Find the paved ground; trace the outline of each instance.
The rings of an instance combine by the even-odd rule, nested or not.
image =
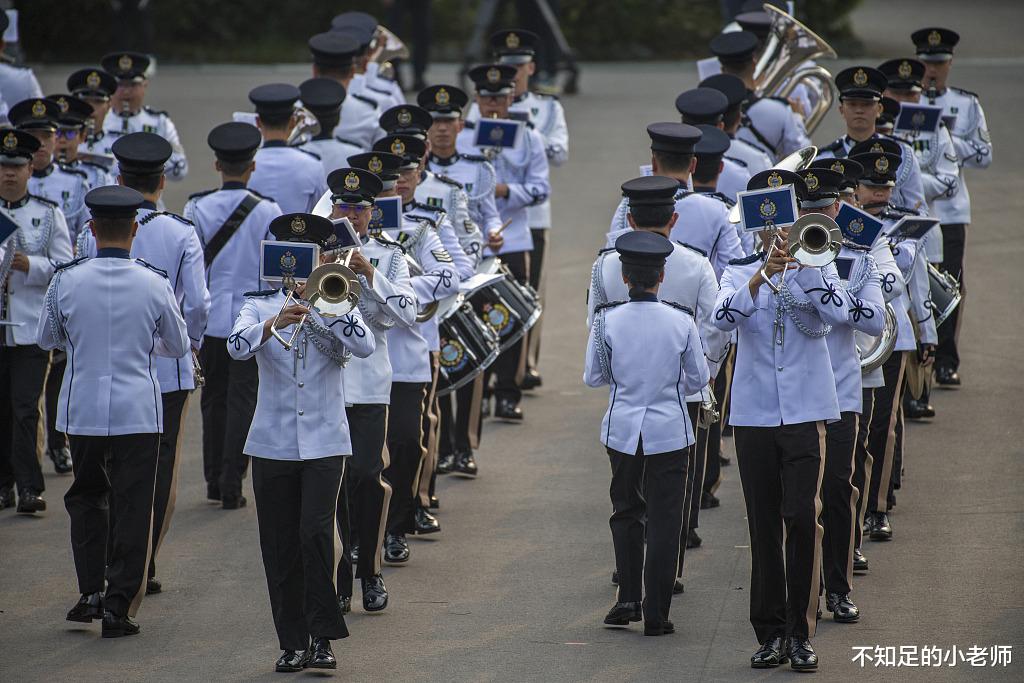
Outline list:
[[[747,620],[748,541],[736,467],[725,468],[721,508],[701,515],[705,547],[689,554],[685,593],[673,607],[677,635],[660,639],[602,629],[600,620],[611,603],[608,467],[596,433],[607,395],[582,386],[583,304],[590,266],[623,182],[647,159],[644,123],[676,118],[671,99],[696,81],[693,65],[586,65],[582,95],[565,100],[572,132],[572,161],[554,174],[555,216],[543,361],[545,387],[525,400],[526,425],[486,425],[478,481],[440,480],[442,534],[426,541],[414,540],[412,562],[385,571],[393,602],[385,613],[369,616],[357,608],[349,620],[352,637],[336,644],[340,680],[495,681],[744,680],[791,677],[789,669],[753,675],[746,663],[755,641]],[[1021,60],[973,60],[968,57],[1020,56],[1013,42],[1021,13],[981,12],[969,21],[961,7],[956,15],[972,34],[954,80],[982,94],[997,149],[993,169],[970,176],[975,210],[970,242],[971,301],[964,326],[963,389],[934,394],[939,417],[933,424],[908,426],[905,487],[899,494],[893,543],[866,545],[872,573],[857,581],[854,595],[865,616],[857,626],[822,622],[815,643],[823,662],[818,680],[1021,680],[1019,660],[1006,669],[859,670],[851,661],[853,645],[1013,645],[1018,660],[1024,643],[1023,555],[1024,509],[1019,355],[1022,245],[1018,232],[1024,141],[1013,134],[1024,96],[1017,83]],[[277,654],[252,508],[227,513],[204,502],[197,398],[193,398],[187,424],[176,514],[158,565],[166,593],[146,600],[138,616],[144,632],[137,638],[103,642],[96,628],[77,628],[62,619],[77,597],[62,496],[71,479],[47,474],[49,513],[35,519],[0,512],[0,681],[61,680],[268,680]],[[212,157],[205,145],[206,131],[246,105],[246,90],[261,82],[302,80],[306,67],[212,68],[163,69],[153,85],[152,103],[174,113],[193,166],[189,178],[168,191],[168,205],[176,210],[189,192],[213,186]],[[41,70],[46,91],[59,90],[68,67]],[[835,115],[815,137],[822,143],[833,138]],[[902,8],[908,30],[920,22]],[[891,40],[904,30],[882,27]],[[169,96],[183,92],[187,105]]]

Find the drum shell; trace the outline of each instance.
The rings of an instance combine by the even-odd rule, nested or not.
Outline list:
[[[496,335],[478,316],[472,306],[465,303],[439,324],[440,348],[437,396],[443,396],[460,388],[471,381],[488,367],[499,356],[499,343]]]
[[[962,296],[960,290],[959,284],[955,278],[931,264],[928,264],[929,288],[930,292],[931,306],[935,320],[936,328],[940,325],[949,317],[959,304]]]

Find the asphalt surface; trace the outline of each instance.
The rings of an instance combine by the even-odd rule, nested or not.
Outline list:
[[[525,425],[485,424],[478,480],[439,479],[441,534],[412,542],[412,561],[384,571],[392,602],[385,612],[369,616],[358,605],[348,620],[352,637],[335,643],[339,680],[456,681],[742,681],[793,676],[789,669],[753,673],[746,662],[756,644],[747,619],[749,552],[737,467],[725,467],[721,508],[701,513],[703,547],[687,554],[686,593],[673,604],[675,636],[645,639],[636,626],[624,632],[602,629],[602,616],[614,600],[608,495],[609,467],[597,433],[608,395],[581,384],[589,269],[618,198],[618,186],[649,159],[645,123],[676,118],[673,97],[697,81],[693,64],[585,64],[581,95],[564,99],[571,130],[571,161],[553,173],[555,215],[542,363],[544,386],[524,399]],[[972,33],[956,64],[954,83],[981,93],[996,147],[992,169],[969,175],[974,210],[968,252],[971,294],[962,331],[963,388],[932,395],[939,416],[929,424],[908,424],[904,482],[893,517],[894,542],[864,544],[872,571],[856,580],[854,597],[864,616],[856,626],[822,621],[814,642],[822,662],[817,680],[1021,680],[1021,647],[1024,643],[1024,493],[1024,423],[1019,396],[1022,285],[1018,275],[1024,253],[1019,234],[1024,140],[1015,135],[1024,97],[1017,79],[1023,60],[1014,30],[1022,16],[1012,3],[995,3],[991,13],[957,7],[947,23]],[[189,403],[175,515],[157,565],[165,593],[143,600],[140,637],[102,641],[98,626],[81,628],[62,619],[78,597],[62,498],[71,480],[45,463],[49,511],[33,518],[0,511],[0,681],[99,680],[270,680],[277,649],[258,544],[255,509],[226,512],[206,502],[201,466],[198,396]],[[309,74],[306,65],[259,67],[162,68],[151,86],[150,103],[173,114],[192,164],[188,178],[167,191],[167,206],[178,211],[188,193],[216,186],[206,132],[246,106],[248,88],[269,81],[299,82]],[[965,662],[941,668],[861,668],[853,662],[854,646],[1014,646],[1012,665],[973,671]],[[901,7],[902,26],[878,26],[879,45],[893,45],[923,20]],[[39,68],[45,91],[59,91],[70,67]],[[825,144],[839,131],[834,113],[814,137]],[[858,24],[876,14],[881,2],[869,2],[856,13]],[[452,71],[438,66],[429,75],[438,82]]]

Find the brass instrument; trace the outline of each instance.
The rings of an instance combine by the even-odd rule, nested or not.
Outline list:
[[[295,107],[293,114],[299,120],[290,133],[287,142],[291,146],[296,146],[307,142],[321,132],[321,126],[319,121],[310,110],[304,107]]]
[[[392,32],[380,24],[377,29],[378,50],[372,59],[380,64],[378,71],[379,75],[386,79],[395,79],[394,66],[391,60],[398,59],[407,59],[411,56],[408,47]]]
[[[703,429],[707,429],[720,420],[721,416],[718,406],[717,400],[710,384],[707,388],[708,394],[708,399],[702,400],[698,412],[697,427]]]
[[[819,66],[800,67],[807,61],[820,57],[837,58],[836,52],[828,43],[786,12],[770,4],[765,4],[764,9],[771,18],[769,32],[757,58],[753,78],[755,96],[760,97],[780,97],[787,100],[798,85],[803,83],[814,96],[812,103],[812,112],[806,118],[805,126],[809,135],[814,132],[832,106],[835,97],[831,72]]]
[[[787,243],[784,248],[787,254],[797,260],[799,266],[818,268],[828,265],[836,259],[842,247],[842,234],[837,222],[823,214],[812,213],[801,217],[789,228]],[[785,279],[786,270],[782,270],[779,285],[773,283],[766,272],[767,261],[775,250],[782,251],[780,230],[776,230],[764,262],[760,272],[765,282],[774,293],[778,293]]]
[[[897,340],[897,322],[894,308],[887,302],[885,308],[885,321],[882,332],[879,336],[875,337],[859,331],[855,331],[856,348],[858,352],[862,374],[867,374],[882,366],[892,354]]]
[[[818,154],[818,148],[812,145],[796,151],[786,157],[773,166],[773,168],[795,172],[808,167]],[[728,221],[733,224],[737,224],[741,222],[740,208],[738,202],[730,211]]]
[[[349,251],[343,260],[323,264],[312,271],[306,281],[305,299],[324,317],[339,317],[352,311],[357,305],[362,292],[360,284],[355,273],[348,266],[355,249]],[[276,326],[278,318],[287,307],[296,301],[294,294],[294,281],[285,284],[289,291],[287,296],[271,326],[271,334],[288,350],[292,348],[306,320],[306,315],[297,323],[290,338],[286,339],[279,332]]]
[[[416,322],[422,323],[432,318],[438,312],[439,302],[435,300],[424,305],[417,313]],[[410,276],[422,276],[423,270],[419,263],[412,257],[407,254],[405,256],[409,270]]]

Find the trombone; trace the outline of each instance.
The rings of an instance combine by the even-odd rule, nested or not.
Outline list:
[[[842,248],[842,233],[837,223],[825,214],[813,213],[801,217],[790,227],[785,252],[796,260],[801,267],[821,268],[833,262]],[[768,251],[760,273],[765,282],[774,293],[778,294],[785,281],[786,270],[783,269],[778,286],[773,283],[766,271],[767,263],[775,250],[782,251],[781,243],[781,231],[776,228]]]
[[[347,314],[357,307],[362,291],[357,276],[348,266],[356,249],[350,249],[343,259],[339,259],[319,266],[311,272],[306,282],[306,300],[321,316],[329,318],[339,317]],[[283,311],[297,300],[294,293],[295,280],[285,281],[284,285],[289,291],[284,303],[272,322],[271,333],[288,351],[292,348],[306,321],[308,315],[304,315],[296,325],[290,337],[286,339],[277,329],[277,322]]]

